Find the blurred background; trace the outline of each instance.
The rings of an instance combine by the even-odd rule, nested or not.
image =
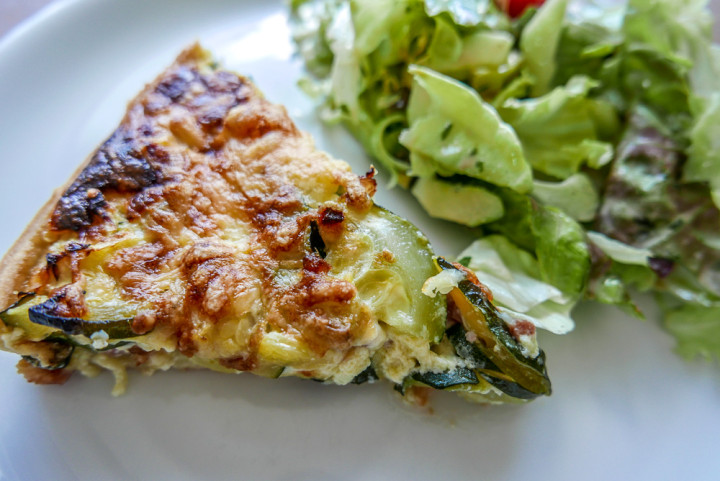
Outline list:
[[[16,25],[33,14],[44,6],[55,1],[68,1],[66,0],[0,0],[0,38]],[[710,0],[711,8],[715,13],[716,17],[720,17],[720,0]],[[714,32],[715,39],[720,39],[720,22],[716,22]],[[114,0],[118,2],[123,0]]]
[[[7,33],[10,29],[23,20],[27,18],[47,4],[52,3],[53,0],[0,0],[0,37]]]

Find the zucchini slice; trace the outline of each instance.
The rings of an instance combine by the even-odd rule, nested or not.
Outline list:
[[[478,379],[476,374],[473,370],[463,367],[458,367],[456,369],[438,373],[430,371],[421,373],[417,372],[411,375],[413,379],[436,389],[444,389],[463,384],[478,384]]]
[[[30,341],[46,341],[74,347],[78,346],[100,351],[115,348],[132,343],[121,339],[139,336],[131,328],[132,319],[124,319],[112,321],[92,321],[75,318],[66,318],[52,314],[52,310],[55,309],[56,301],[33,293],[24,293],[19,300],[0,313],[0,318],[6,325],[22,329]],[[105,331],[111,341],[106,348],[95,348],[70,336],[83,335],[90,338],[94,332]]]
[[[48,370],[58,370],[67,367],[76,347],[72,344],[61,341],[43,341],[39,343],[42,347],[38,349],[38,354],[33,356],[24,355],[22,358],[33,366]]]
[[[29,320],[33,323],[59,329],[64,333],[68,335],[83,335],[89,337],[98,332],[103,331],[107,334],[110,339],[121,339],[135,337],[139,335],[132,330],[132,324],[133,318],[129,318],[116,320],[106,320],[94,321],[71,317],[64,317],[54,314],[57,309],[57,301],[53,297],[39,304],[32,306],[28,309]]]
[[[456,324],[447,330],[447,335],[454,347],[457,355],[469,362],[478,375],[490,384],[509,396],[520,399],[527,400],[533,399],[541,395],[524,388],[507,375],[500,371],[490,359],[475,345],[467,340],[465,329],[460,324]]]
[[[38,296],[34,293],[23,293],[17,301],[0,313],[0,320],[8,326],[22,329],[29,340],[36,341],[40,341],[45,339],[53,334],[57,333],[57,330],[46,326],[36,324],[29,321],[28,312],[29,308],[43,302],[47,299],[42,296]]]
[[[464,328],[477,336],[477,342],[473,344],[492,364],[495,369],[488,368],[479,368],[504,374],[499,380],[514,382],[531,393],[538,395],[550,395],[551,385],[547,373],[543,352],[534,358],[525,357],[522,348],[509,331],[500,314],[480,286],[476,285],[466,277],[447,294],[460,311]],[[442,257],[438,257],[434,260],[439,273],[445,270],[460,270]]]
[[[372,383],[380,379],[376,372],[371,363],[367,368],[356,376],[351,382],[353,384],[357,384]]]

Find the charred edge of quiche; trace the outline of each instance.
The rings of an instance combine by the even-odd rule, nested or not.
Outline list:
[[[56,216],[61,199],[73,190],[73,185],[95,158],[98,152],[94,152],[72,174],[64,186],[58,188],[41,208],[27,226],[21,235],[0,260],[0,306],[7,306],[15,302],[18,298],[18,294],[24,290],[28,281],[28,274],[36,265],[40,257],[45,255],[48,247],[54,242],[46,237],[52,219]],[[209,61],[209,54],[198,44],[194,44],[181,53],[177,58],[174,65],[189,63],[201,63]],[[136,98],[141,98],[149,91],[155,88],[163,74],[161,74],[157,80],[146,87]]]

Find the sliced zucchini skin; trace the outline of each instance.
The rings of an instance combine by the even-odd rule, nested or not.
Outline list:
[[[417,372],[412,374],[411,378],[436,389],[445,389],[454,386],[464,384],[478,384],[479,380],[475,372],[469,368],[459,367],[453,370],[438,373],[430,371],[421,373]]]
[[[75,350],[75,346],[72,344],[60,341],[41,341],[51,343],[53,346],[54,357],[46,364],[32,356],[22,356],[23,359],[36,367],[48,370],[58,370],[67,367]]]
[[[542,352],[536,358],[529,358],[523,355],[521,347],[509,331],[505,323],[482,289],[466,278],[458,283],[458,287],[452,289],[448,295],[454,301],[461,313],[465,329],[476,334],[478,338],[478,342],[474,344],[483,355],[494,365],[495,369],[526,390],[537,395],[551,395],[551,386],[545,363],[545,358]],[[437,257],[435,261],[438,271],[447,270],[458,270],[454,265],[441,257]]]
[[[488,373],[482,372],[478,372],[479,375],[489,383],[502,392],[514,398],[525,400],[531,400],[541,396],[541,395],[528,390],[513,381],[510,381],[496,377]]]
[[[67,367],[74,352],[75,345],[68,340],[65,336],[56,336],[50,335],[36,342],[40,345],[51,350],[53,356],[49,359],[41,360],[35,357],[26,355],[21,357],[26,361],[36,367],[48,370],[58,370]],[[0,313],[0,319],[8,326],[23,328],[20,326],[16,326],[11,317],[10,311],[25,304],[35,297],[35,293],[21,293],[19,299],[5,310]]]
[[[68,335],[84,335],[89,337],[98,332],[103,331],[107,334],[110,339],[118,339],[129,338],[139,336],[132,329],[132,318],[116,320],[96,321],[91,321],[78,318],[57,316],[53,313],[57,308],[57,299],[51,298],[42,303],[31,307],[28,311],[30,321],[34,323],[59,329],[64,333]]]
[[[353,384],[357,384],[372,383],[380,379],[371,363],[364,371],[363,371],[356,376],[351,382]]]
[[[467,340],[465,336],[466,331],[460,324],[456,324],[446,331],[448,336],[458,356],[471,363],[473,368],[483,379],[504,393],[515,398],[526,400],[534,399],[541,395],[526,389],[501,372],[493,362],[485,356],[479,348]]]
[[[5,310],[0,313],[0,318],[4,324],[8,326],[18,328],[24,331],[29,340],[36,341],[40,341],[45,339],[51,335],[58,332],[45,326],[38,325],[29,321],[27,310],[34,304],[38,304],[44,300],[33,293],[23,293],[19,299]]]
[[[104,351],[120,347],[125,345],[132,344],[132,341],[120,340],[114,335],[121,335],[126,338],[138,336],[131,329],[128,336],[129,325],[132,319],[117,321],[96,322],[73,318],[63,318],[59,316],[51,316],[43,311],[48,307],[40,307],[39,312],[33,308],[45,305],[49,300],[43,301],[35,306],[31,306],[27,311],[27,317],[21,316],[24,320],[20,322],[12,317],[18,317],[10,311],[25,305],[37,297],[34,293],[24,293],[16,302],[0,313],[0,318],[6,325],[22,329],[30,335],[31,340],[38,342],[51,342],[90,349],[94,351]],[[85,342],[80,342],[71,336],[81,334],[88,337],[101,330],[105,330],[109,338],[108,346],[104,348],[95,348]],[[46,331],[32,334],[32,329],[34,325],[53,328]],[[88,328],[77,328],[83,323],[89,326]],[[119,323],[121,329],[117,328]]]

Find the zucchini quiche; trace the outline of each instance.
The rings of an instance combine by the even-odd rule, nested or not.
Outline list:
[[[269,103],[248,79],[220,69],[198,44],[182,52],[175,62],[131,102],[121,124],[42,209],[0,264],[0,348],[19,354],[18,371],[35,384],[62,384],[76,371],[89,377],[109,369],[115,376],[114,395],[124,392],[129,368],[147,373],[172,368],[202,368],[229,373],[248,372],[273,378],[293,376],[342,385],[386,379],[402,394],[417,397],[427,388],[449,390],[482,402],[525,401],[551,392],[544,361],[531,323],[513,320],[492,304],[492,295],[467,268],[434,256],[428,241],[414,226],[371,201],[376,188],[374,170],[357,177],[346,164],[316,150],[310,136],[297,130],[283,107]]]

